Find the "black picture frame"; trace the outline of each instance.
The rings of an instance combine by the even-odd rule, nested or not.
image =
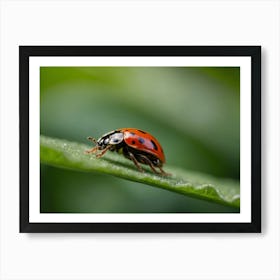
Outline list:
[[[191,233],[206,232],[208,233],[213,232],[228,233],[232,232],[261,232],[261,46],[19,46],[19,87],[20,105],[19,109],[20,119],[20,232],[24,233],[47,232],[67,232],[126,233],[172,233],[187,232]],[[251,58],[251,223],[244,223],[33,223],[29,221],[29,97],[29,58],[35,56],[115,56],[202,56],[245,56]]]

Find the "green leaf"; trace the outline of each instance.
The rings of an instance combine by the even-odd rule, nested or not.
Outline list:
[[[172,175],[165,177],[152,173],[149,168],[144,166],[145,172],[139,172],[131,161],[116,153],[108,152],[101,158],[97,158],[92,154],[86,154],[85,150],[91,148],[85,144],[67,141],[68,140],[57,139],[45,136],[41,136],[40,141],[40,159],[41,163],[51,165],[55,167],[87,172],[98,172],[107,174],[142,183],[175,192],[180,194],[214,202],[237,208],[240,207],[240,193],[239,182],[229,179],[219,179],[206,174],[182,169],[167,165],[164,166],[164,170]]]

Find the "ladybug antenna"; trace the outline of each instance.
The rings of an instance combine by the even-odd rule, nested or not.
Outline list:
[[[91,141],[96,144],[97,143],[96,139],[90,136],[86,138],[90,141]]]

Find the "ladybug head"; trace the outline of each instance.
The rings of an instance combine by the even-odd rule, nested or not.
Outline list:
[[[120,144],[123,140],[124,135],[123,134],[122,132],[113,131],[104,135],[97,140],[91,137],[88,137],[88,141],[89,140],[95,143],[96,143],[96,147],[98,150],[102,150],[106,149],[109,144],[110,146]]]

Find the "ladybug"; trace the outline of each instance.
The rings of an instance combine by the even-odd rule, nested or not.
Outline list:
[[[132,160],[140,172],[144,171],[140,164],[140,163],[144,164],[149,165],[151,169],[154,173],[159,174],[166,176],[170,174],[165,173],[162,167],[165,162],[165,158],[163,150],[160,144],[157,139],[147,132],[139,129],[133,128],[121,128],[107,133],[102,136],[97,140],[92,137],[86,138],[96,144],[92,149],[86,151],[87,154],[95,153],[98,151],[102,151],[95,156],[99,158],[103,156],[108,150],[117,152],[122,154],[130,160]],[[160,171],[156,171],[157,167]]]

